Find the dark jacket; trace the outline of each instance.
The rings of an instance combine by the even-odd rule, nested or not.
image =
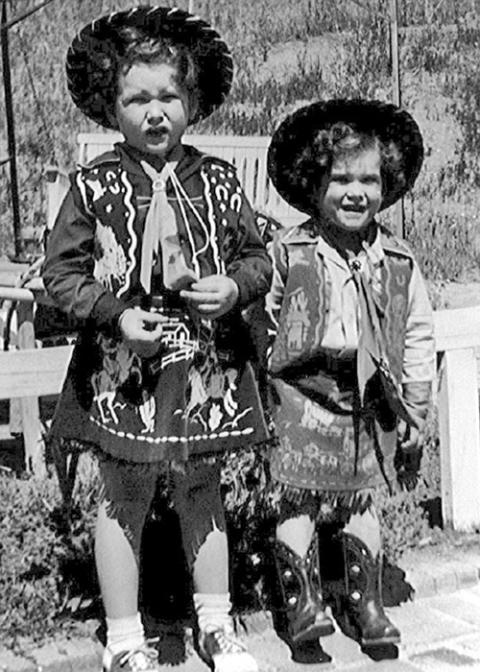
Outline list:
[[[52,428],[53,435],[99,442],[110,453],[125,459],[133,459],[130,444],[136,444],[134,453],[136,461],[153,461],[165,457],[166,435],[176,438],[178,445],[188,442],[192,432],[199,436],[199,429],[188,420],[180,422],[180,414],[191,405],[191,366],[201,365],[182,355],[177,368],[169,365],[157,380],[145,387],[144,365],[121,351],[117,325],[120,314],[128,307],[145,303],[146,297],[139,278],[143,230],[152,193],[151,181],[123,143],[85,166],[81,166],[70,176],[71,184],[48,242],[43,277],[46,288],[58,307],[80,320],[80,333]],[[177,217],[178,236],[187,265],[196,262],[201,277],[222,272],[237,282],[239,290],[238,306],[213,324],[215,359],[221,361],[226,379],[218,368],[210,371],[202,364],[206,388],[213,389],[212,371],[236,398],[236,412],[247,406],[250,437],[255,441],[256,427],[264,427],[251,372],[246,366],[251,354],[241,310],[268,292],[271,278],[271,263],[256,226],[253,212],[240,187],[233,167],[222,160],[202,154],[192,147],[186,147],[184,157],[174,170],[190,200],[179,203],[168,182],[167,195]],[[155,397],[155,423],[151,423],[151,441],[144,441],[145,427],[139,430],[138,419]],[[194,446],[197,452],[220,449],[230,439],[214,440],[214,430]],[[167,295],[158,265],[153,269],[152,293],[164,299]],[[111,367],[127,366],[131,369],[122,373],[122,382],[113,388]],[[111,404],[102,407],[101,384],[106,384]],[[217,397],[204,400],[205,418],[218,401]],[[239,378],[232,380],[231,367],[239,370]],[[187,225],[181,211],[187,212]],[[188,204],[194,204],[196,215]],[[265,438],[260,429],[259,440]]]

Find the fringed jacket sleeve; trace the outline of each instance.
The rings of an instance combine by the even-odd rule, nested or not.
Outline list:
[[[232,246],[227,254],[226,267],[227,275],[237,283],[239,290],[238,307],[243,308],[265,295],[269,290],[272,274],[272,265],[264,243],[255,223],[254,211],[242,191],[239,216],[235,229],[227,232],[226,236],[227,244]]]
[[[46,254],[42,275],[46,290],[58,307],[64,312],[74,316],[79,320],[92,322],[95,328],[109,332],[116,329],[119,316],[128,306],[94,278],[94,252],[95,222],[93,217],[87,213],[80,194],[71,178],[71,185],[62,204],[54,227],[48,238]]]
[[[409,305],[405,338],[405,345],[403,365],[403,394],[410,407],[415,409],[415,413],[420,421],[424,421],[427,414],[432,392],[432,385],[435,375],[435,348],[433,328],[433,312],[422,275],[416,262],[414,262],[409,288]]]
[[[284,296],[285,286],[288,270],[288,263],[286,251],[280,239],[279,235],[276,235],[273,240],[268,246],[268,250],[273,263],[273,272],[271,286],[266,298],[266,309],[268,324],[268,334],[270,347],[272,346],[278,329],[278,322]]]

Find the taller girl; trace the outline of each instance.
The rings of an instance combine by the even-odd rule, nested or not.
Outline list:
[[[58,306],[83,322],[52,428],[52,436],[82,440],[96,449],[103,488],[96,530],[95,554],[107,624],[107,642],[103,662],[105,672],[159,671],[156,649],[147,643],[138,607],[139,549],[145,520],[159,482],[168,486],[180,520],[186,557],[193,574],[200,651],[217,672],[254,672],[258,666],[234,635],[229,615],[228,549],[219,483],[219,454],[264,439],[266,435],[240,311],[268,291],[272,267],[256,228],[253,214],[230,164],[181,143],[186,126],[208,115],[224,101],[232,81],[232,61],[227,46],[207,23],[179,9],[143,6],[105,16],[86,26],[74,39],[67,56],[68,85],[73,100],[85,115],[105,127],[123,132],[125,141],[75,171],[49,241],[43,275],[46,288]],[[169,539],[161,539],[158,552],[168,552]]]

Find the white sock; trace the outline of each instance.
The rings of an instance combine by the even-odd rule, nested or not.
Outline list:
[[[115,655],[123,651],[127,651],[142,645],[145,639],[144,630],[140,614],[138,611],[135,615],[121,618],[106,618],[107,632],[107,639],[106,646],[103,657],[103,666],[107,671],[110,667],[112,659]]]
[[[258,672],[258,666],[255,660],[235,638],[232,620],[230,616],[231,602],[229,593],[220,594],[200,593],[194,593],[194,601],[200,633],[200,646],[202,641],[202,635],[221,629],[227,634],[229,642],[235,641],[234,650],[221,652],[212,655],[213,672]]]

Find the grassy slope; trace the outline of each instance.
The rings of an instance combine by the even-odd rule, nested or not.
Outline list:
[[[194,0],[195,11],[213,21],[233,49],[236,63],[235,86],[225,106],[195,130],[241,134],[270,134],[286,113],[319,97],[338,96],[391,98],[386,0],[371,4],[378,11],[364,12],[350,0],[316,2],[312,0],[241,0]],[[480,32],[479,20],[463,11],[472,7],[471,0],[462,0],[442,8],[444,15],[428,16],[429,3],[403,0],[401,22],[410,27],[401,33],[402,96],[404,105],[414,113],[425,135],[426,163],[412,197],[406,198],[407,235],[417,252],[427,276],[433,280],[461,278],[475,279],[480,243],[476,230],[478,188],[475,163],[477,146],[476,120],[480,107],[475,84],[476,56]],[[42,227],[46,205],[42,169],[51,161],[71,168],[76,158],[75,132],[96,128],[75,109],[66,92],[63,57],[74,32],[100,13],[130,6],[126,0],[57,0],[12,30],[10,36],[14,89],[22,220],[25,226]],[[12,249],[12,228],[8,194],[8,168],[0,168],[0,254]],[[32,5],[33,0],[16,0],[15,13]],[[5,130],[0,130],[0,155],[5,153]],[[434,20],[431,28],[424,27],[429,19]]]

